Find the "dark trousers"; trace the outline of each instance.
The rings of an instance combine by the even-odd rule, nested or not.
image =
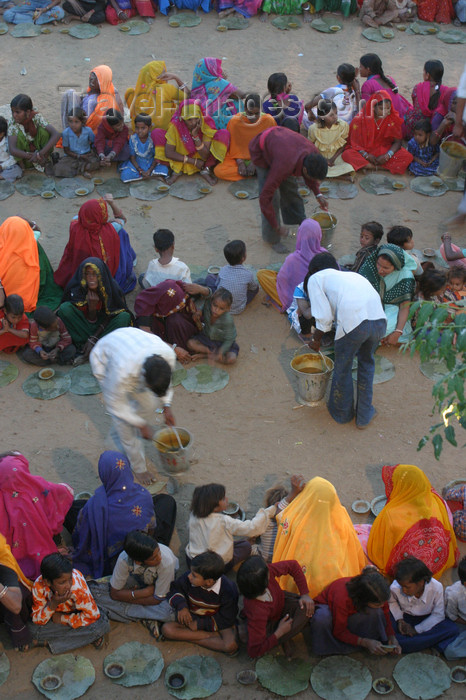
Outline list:
[[[92,3],[85,0],[79,0],[79,4],[82,9],[82,16],[94,9],[94,14],[89,18],[89,23],[94,25],[106,22],[105,10],[106,4],[105,0],[98,0]],[[76,16],[77,12],[74,6],[70,3],[65,1],[62,6],[65,11],[72,15]]]
[[[30,610],[32,606],[32,597],[30,591],[19,581],[19,586],[22,596],[22,606],[19,613],[15,613],[11,611],[0,600],[0,622],[4,622],[9,633],[13,646],[17,649],[30,644],[32,640],[31,632],[26,623],[29,619],[30,615]]]
[[[309,619],[306,615],[304,609],[301,609],[299,602],[300,595],[286,591],[284,593],[285,598],[283,610],[281,615],[281,619],[288,614],[292,620],[292,626],[289,632],[279,639],[279,645],[287,642],[300,633],[309,622]],[[269,621],[267,624],[267,636],[272,635],[278,627],[279,622]]]
[[[419,633],[412,637],[406,635],[402,635],[398,630],[396,622],[391,615],[392,624],[399,644],[400,644],[403,653],[411,653],[434,647],[437,651],[442,652],[456,639],[460,631],[458,626],[451,620],[446,618],[426,632]],[[423,616],[415,616],[405,613],[402,619],[414,627],[428,617],[427,615]]]
[[[275,191],[272,202],[276,217],[280,226],[280,212],[285,225],[290,225],[301,224],[306,219],[303,199],[299,196],[297,181],[295,177],[291,176],[282,181],[278,189]],[[280,237],[277,230],[272,227],[261,211],[262,229],[262,234],[263,240],[272,245],[280,241]],[[269,169],[256,166],[259,188],[259,194],[261,194],[267,179],[269,173]]]
[[[55,363],[48,359],[45,360],[29,346],[24,349],[21,355],[21,359],[25,362],[38,366],[44,366],[54,364],[56,363],[60,365],[70,364],[76,355],[76,348],[72,343],[61,351],[59,351]],[[52,349],[43,348],[48,352]]]

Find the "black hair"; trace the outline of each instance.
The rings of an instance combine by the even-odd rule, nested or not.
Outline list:
[[[390,263],[395,270],[395,266],[392,259],[390,258],[388,254],[382,253],[381,253],[377,255],[377,260],[380,259],[385,260],[385,261]]]
[[[154,355],[147,357],[143,365],[145,380],[148,387],[159,397],[164,396],[167,392],[170,384],[172,372],[171,368],[167,361],[159,355],[155,354]]]
[[[430,269],[424,270],[418,281],[418,287],[423,296],[424,300],[428,300],[437,293],[440,289],[446,285],[447,281],[447,274],[443,271],[433,268],[435,269]]]
[[[170,230],[166,229],[157,229],[153,236],[154,247],[160,252],[164,252],[174,245],[175,239],[174,234]]]
[[[57,319],[56,315],[49,307],[45,306],[38,306],[35,310],[33,316],[35,322],[40,326],[45,329],[49,329]]]
[[[308,177],[316,180],[323,181],[327,175],[328,170],[328,166],[327,159],[320,154],[312,153],[305,156],[303,164],[307,171]]]
[[[267,83],[267,88],[269,93],[272,98],[275,98],[279,94],[284,92],[286,88],[288,81],[286,74],[282,73],[274,73],[269,76]]]
[[[417,130],[425,132],[426,134],[430,134],[432,131],[432,127],[431,123],[429,119],[424,118],[424,119],[417,120],[414,126],[414,130]]]
[[[40,572],[43,578],[51,583],[65,573],[72,573],[73,569],[73,563],[66,557],[58,552],[54,552],[45,556],[41,561]]]
[[[152,125],[152,120],[150,116],[146,113],[140,113],[135,116],[134,121],[135,124],[139,122],[144,124],[150,128]]]
[[[114,126],[122,122],[124,118],[120,111],[113,108],[109,108],[105,113],[105,115],[107,122],[110,126]]]
[[[222,557],[214,551],[209,550],[194,557],[191,561],[190,566],[191,570],[206,579],[218,580],[225,573],[225,563]]]
[[[404,581],[405,582],[417,583],[421,581],[429,582],[432,577],[432,572],[423,561],[413,556],[408,556],[394,565],[394,578],[400,583]]]
[[[346,583],[346,588],[349,596],[358,612],[362,611],[370,604],[381,604],[387,602],[390,597],[390,587],[384,576],[373,567],[365,567],[360,575],[354,577]]]
[[[444,73],[444,68],[443,63],[439,60],[433,59],[427,61],[424,65],[424,71],[429,75],[430,81],[434,83],[435,87],[434,94],[429,98],[428,107],[431,110],[435,110],[438,105],[440,97],[440,85],[441,87]]]
[[[147,533],[141,530],[134,530],[127,533],[124,540],[123,549],[129,557],[135,561],[144,563],[146,560],[150,559],[154,552],[159,546],[157,540]]]
[[[458,575],[461,582],[464,583],[466,580],[466,556],[464,556],[460,561],[458,567]]]
[[[280,124],[281,127],[286,128],[297,133],[301,132],[300,131],[300,127],[299,122],[296,117],[289,117],[289,116],[283,118]]]
[[[237,577],[236,582],[241,594],[248,599],[252,599],[256,598],[264,593],[267,587],[269,578],[269,571],[266,562],[259,556],[251,556],[242,563],[237,573]]]
[[[337,107],[333,101],[329,99],[320,99],[317,105],[317,117],[318,127],[325,127],[325,121],[324,117],[328,115],[332,110],[337,111]]]
[[[81,107],[77,106],[75,106],[68,112],[67,117],[73,117],[78,119],[83,123],[81,124],[85,125],[87,120],[87,116],[85,112]]]
[[[246,247],[245,242],[241,240],[235,239],[235,240],[228,242],[224,247],[223,251],[225,258],[230,265],[236,265],[241,264],[246,255]]]
[[[403,249],[403,245],[409,241],[413,238],[413,234],[412,230],[408,227],[398,225],[392,227],[387,233],[387,243],[396,245]]]
[[[193,493],[191,505],[191,511],[196,518],[204,518],[211,514],[224,498],[226,493],[225,486],[217,483],[209,483],[195,488]]]
[[[369,69],[371,75],[379,75],[383,82],[385,82],[394,93],[398,93],[398,89],[391,79],[386,76],[383,71],[382,62],[380,58],[377,54],[369,53],[364,55],[360,58],[360,62],[365,68]]]
[[[379,222],[373,221],[364,223],[361,227],[361,231],[366,230],[370,232],[374,238],[375,241],[378,242],[381,240],[384,234],[383,226]]]
[[[351,88],[356,76],[356,72],[355,67],[351,64],[347,63],[343,63],[338,66],[337,71],[337,75],[341,82],[349,88]]]
[[[319,253],[313,257],[309,264],[309,268],[304,280],[303,287],[306,292],[309,279],[315,273],[325,269],[331,269],[340,270],[338,263],[334,256],[331,253],[328,252],[324,253]]]
[[[22,315],[24,312],[24,304],[23,300],[21,296],[17,294],[11,294],[6,296],[4,302],[4,306],[5,312],[15,315]]]
[[[233,302],[233,297],[230,291],[223,287],[218,287],[216,291],[213,294],[211,298],[212,301],[216,300],[220,300],[228,303],[229,306],[231,306]]]
[[[245,109],[261,108],[261,99],[259,93],[247,93],[244,98],[244,105]]]
[[[8,123],[6,119],[4,117],[0,116],[0,133],[6,134],[8,129]]]
[[[33,110],[33,104],[31,99],[28,95],[20,93],[13,98],[10,103],[10,108],[16,108],[24,111]]]
[[[449,268],[449,270],[447,274],[448,281],[451,281],[453,279],[462,279],[463,284],[466,278],[466,272],[465,268],[461,267],[458,265],[454,265]]]

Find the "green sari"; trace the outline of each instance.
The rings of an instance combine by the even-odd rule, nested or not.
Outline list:
[[[262,7],[262,11],[267,14],[288,15],[292,15],[301,14],[302,10],[302,6],[307,4],[309,0],[264,0]]]
[[[48,143],[51,137],[50,133],[45,129],[48,125],[40,113],[37,113],[31,118],[36,128],[36,133],[33,137],[25,130],[23,125],[17,123],[11,118],[8,125],[8,135],[11,136],[15,135],[17,140],[16,144],[18,149],[29,153],[39,151]],[[15,159],[21,163],[25,170],[34,168],[40,172],[44,172],[44,167],[38,163],[32,163],[26,160],[19,158]]]

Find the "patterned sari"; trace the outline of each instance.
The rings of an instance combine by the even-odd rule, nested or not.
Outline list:
[[[201,105],[204,113],[213,119],[216,128],[223,129],[227,126],[229,119],[239,111],[239,103],[237,99],[230,99],[230,95],[237,91],[237,87],[223,77],[222,60],[208,57],[201,60],[197,63],[193,73],[192,89],[190,97]]]
[[[249,18],[257,14],[262,4],[262,0],[218,0],[218,11],[220,12],[233,7],[237,13],[245,17]]]
[[[23,125],[17,123],[11,118],[8,124],[8,136],[16,136],[16,142],[17,148],[28,153],[39,151],[47,144],[51,137],[46,128],[48,124],[40,113],[34,111],[28,123]],[[44,172],[44,166],[36,162],[32,163],[19,157],[15,160],[20,161],[25,169],[30,169],[34,168],[40,172]]]
[[[134,130],[134,117],[141,112],[151,115],[153,128],[167,129],[180,101],[184,101],[185,93],[177,87],[159,79],[160,75],[166,71],[166,65],[164,61],[151,61],[140,70],[135,88],[128,88],[125,94],[125,101],[130,110],[133,128]]]

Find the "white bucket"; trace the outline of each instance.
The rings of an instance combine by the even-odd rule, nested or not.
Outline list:
[[[298,380],[298,390],[300,399],[300,403],[307,405],[313,405],[324,397],[327,388],[328,382],[332,375],[334,364],[330,358],[319,353],[316,353],[306,346],[295,354],[290,363],[291,368]]]
[[[456,178],[459,174],[463,166],[463,162],[466,160],[466,146],[455,141],[447,140],[442,143],[440,147],[439,161],[439,165],[436,173],[443,178]]]
[[[175,432],[171,428],[165,427],[157,431],[152,439],[159,456],[162,467],[166,472],[174,474],[188,471],[190,467],[192,440],[192,436],[189,431],[183,428],[176,428],[181,443],[183,447],[180,448]]]

